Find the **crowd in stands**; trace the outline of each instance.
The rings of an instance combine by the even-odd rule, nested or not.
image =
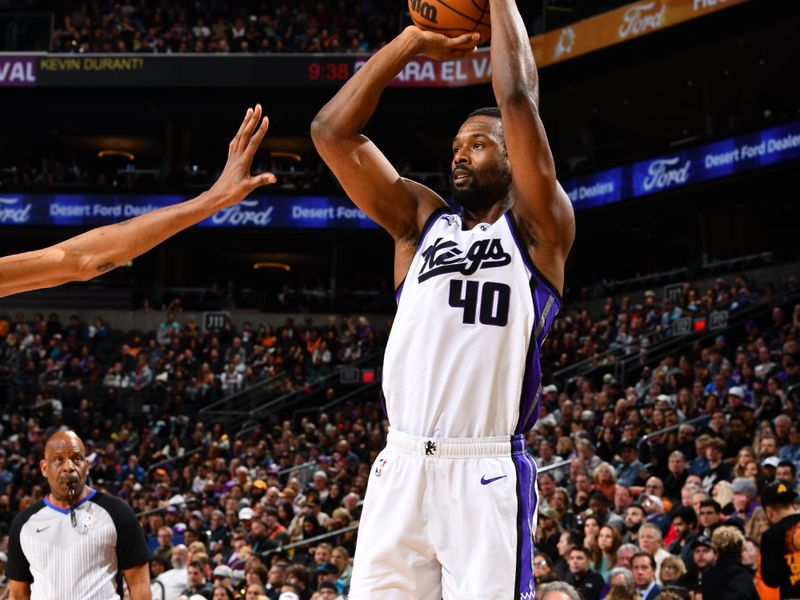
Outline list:
[[[645,358],[651,345],[672,335],[675,324],[680,318],[705,316],[714,311],[727,311],[730,315],[776,296],[776,288],[769,283],[760,289],[743,276],[736,276],[730,281],[718,277],[712,286],[704,291],[689,283],[683,284],[683,289],[674,297],[658,298],[653,290],[645,290],[642,302],[633,302],[628,294],[620,297],[607,296],[601,313],[593,315],[578,306],[567,305],[560,314],[543,348],[542,365],[545,370],[559,370],[583,361],[594,361],[597,365],[609,359],[609,352],[613,351],[613,358],[638,354]],[[787,290],[800,285],[796,278],[789,278],[783,285]]]
[[[53,188],[90,188],[94,190],[152,191],[162,191],[166,188],[188,190],[196,188],[204,189],[213,183],[221,172],[222,164],[211,166],[195,161],[177,165],[168,172],[163,170],[160,164],[137,159],[135,163],[116,156],[102,159],[89,156],[71,156],[69,151],[31,159],[11,158],[0,163],[0,186],[16,189],[36,188],[49,191]],[[333,191],[338,189],[333,179],[316,154],[304,157],[302,162],[257,156],[253,168],[253,172],[273,172],[279,180],[271,189],[283,191]]]
[[[168,315],[156,331],[117,344],[105,323],[17,317],[0,326],[0,365],[22,365],[0,419],[0,526],[7,526],[15,513],[47,493],[36,467],[48,436],[66,424],[81,433],[91,454],[93,483],[128,500],[141,517],[153,557],[150,563],[155,598],[219,598],[327,600],[346,596],[357,534],[347,527],[357,522],[373,459],[383,446],[388,427],[379,400],[343,404],[311,417],[265,424],[246,431],[226,431],[223,424],[201,418],[198,408],[234,387],[285,369],[293,374],[292,385],[304,386],[313,378],[324,343],[330,347],[330,364],[351,360],[347,349],[378,349],[384,340],[370,323],[343,318],[321,325],[287,323],[281,327],[229,327],[214,336],[189,319]],[[761,536],[769,524],[759,500],[763,488],[777,478],[795,483],[800,459],[800,428],[797,421],[800,383],[800,306],[789,304],[705,344],[691,343],[627,381],[581,376],[543,388],[539,420],[527,438],[540,470],[567,460],[568,464],[539,474],[539,510],[534,570],[540,594],[563,589],[570,599],[675,600],[696,592],[705,600],[729,598],[727,586],[763,586],[758,574]],[[571,364],[582,357],[580,349],[619,342],[621,325],[668,329],[675,312],[720,307],[770,296],[742,279],[698,296],[690,288],[676,304],[654,299],[647,309],[621,299],[610,300],[600,316],[567,309],[558,320],[543,361]],[[163,389],[154,411],[129,417],[113,396],[90,399],[82,382],[92,376],[108,390],[120,385]],[[287,550],[286,546],[327,532],[339,532],[330,538]],[[675,430],[642,438],[672,424]]]
[[[403,9],[388,10],[372,0],[359,0],[352,2],[319,2],[315,0],[293,0],[289,2],[252,2],[222,3],[204,0],[189,3],[172,0],[95,0],[91,2],[62,2],[53,34],[52,47],[53,52],[152,53],[230,53],[343,52],[366,53],[379,48],[398,33],[402,23]]]
[[[132,309],[150,312],[158,309],[177,312],[195,310],[210,311],[242,309],[247,308],[288,313],[309,313],[348,310],[386,314],[393,312],[396,305],[395,293],[388,282],[375,278],[369,282],[361,280],[340,283],[340,287],[335,292],[319,279],[300,276],[288,277],[257,290],[250,287],[239,287],[231,280],[225,285],[214,282],[207,288],[188,288],[166,289],[158,298],[148,290],[138,290],[134,295]]]
[[[368,53],[376,50],[393,38],[410,21],[405,3],[389,5],[371,0],[341,1],[295,0],[291,2],[239,2],[231,4],[203,0],[187,3],[170,0],[73,0],[59,4],[51,45],[52,52],[87,53],[278,53],[295,52]],[[564,26],[629,3],[628,0],[591,1],[587,0],[536,0],[519,6],[531,35]]]

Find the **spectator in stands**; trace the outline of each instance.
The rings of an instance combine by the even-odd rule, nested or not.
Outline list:
[[[577,590],[567,583],[558,581],[560,582],[545,583],[538,591],[538,595],[540,596],[540,600],[586,600]]]
[[[633,574],[634,582],[643,600],[654,600],[662,588],[656,581],[656,562],[653,556],[646,552],[638,552],[633,556],[631,570]]]
[[[182,595],[189,597],[195,595],[199,595],[203,597],[207,600],[211,600],[213,595],[213,585],[207,582],[203,563],[197,561],[193,561],[188,565],[187,572],[187,585],[182,592]]]
[[[610,572],[609,579],[608,594],[604,597],[609,600],[642,600],[639,594],[635,584],[632,572],[628,569],[623,567],[617,567]]]
[[[792,484],[778,480],[767,487],[762,494],[762,502],[770,527],[761,537],[761,573],[764,583],[771,587],[780,588],[781,598],[790,598],[800,593],[800,583],[797,579],[794,567],[797,554],[797,546],[792,532],[796,532],[800,517],[795,505],[797,494]]]
[[[717,549],[718,557],[714,565],[707,570],[703,578],[702,591],[704,600],[720,600],[734,598],[740,598],[744,600],[758,600],[759,597],[754,586],[752,573],[740,563],[745,540],[744,535],[737,528],[729,526],[721,526],[714,531],[712,542]]]
[[[692,567],[682,576],[676,582],[676,584],[694,593],[703,592],[703,582],[705,575],[710,567],[716,562],[717,556],[716,548],[711,539],[704,535],[699,535],[692,543]]]
[[[800,462],[800,428],[798,425],[792,424],[789,429],[788,442],[780,448],[778,456],[781,460],[788,460],[792,462],[796,465]]]
[[[534,576],[536,587],[538,590],[542,584],[557,580],[557,576],[554,570],[552,562],[549,556],[537,551],[534,556]]]
[[[726,444],[724,440],[717,437],[713,437],[708,442],[706,449],[706,461],[709,469],[704,474],[703,485],[706,489],[710,489],[719,481],[727,481],[732,479],[732,470],[729,464],[725,463],[723,460],[726,448]]]
[[[655,571],[657,574],[663,562],[671,554],[662,548],[662,535],[659,527],[651,523],[645,523],[640,526],[638,537],[638,542],[640,550],[648,554],[654,558],[655,562]]]
[[[622,543],[621,535],[616,527],[608,525],[604,525],[599,531],[596,542],[591,548],[592,554],[592,568],[608,583],[609,573],[616,565],[617,552]]]
[[[571,530],[562,531],[557,547],[558,553],[558,558],[555,562],[555,570],[560,579],[566,579],[570,571],[570,565],[569,561],[571,550],[579,545],[579,541],[576,533]]]
[[[629,506],[624,517],[625,532],[624,541],[627,543],[638,543],[638,533],[642,524],[645,523],[646,512],[641,504],[636,503]]]
[[[705,499],[699,503],[698,520],[701,533],[710,538],[715,528],[718,527],[722,520],[722,512],[719,503],[712,499]]]
[[[620,462],[617,468],[617,482],[628,487],[642,484],[643,474],[647,472],[644,464],[639,461],[639,454],[637,444],[632,441],[624,441],[619,444]]]
[[[682,559],[676,556],[670,555],[664,559],[658,572],[658,579],[662,586],[665,587],[676,583],[676,581],[686,573],[686,567]]]
[[[675,450],[669,455],[667,468],[669,473],[666,477],[663,483],[664,489],[663,495],[674,503],[680,500],[680,494],[681,490],[684,485],[689,474],[686,468],[686,462],[684,454],[680,450]]]
[[[670,545],[668,550],[670,554],[681,557],[684,563],[688,562],[692,548],[692,543],[699,534],[695,530],[697,523],[697,515],[691,507],[681,506],[673,513],[672,522],[672,527],[676,538]]]
[[[583,547],[574,546],[570,551],[568,561],[570,574],[565,581],[573,586],[579,593],[583,600],[599,600],[604,584],[603,578],[595,571],[590,567],[591,563],[590,551]]]
[[[558,559],[558,543],[562,533],[559,513],[553,508],[539,509],[539,519],[536,530],[536,549],[546,554],[552,559]]]

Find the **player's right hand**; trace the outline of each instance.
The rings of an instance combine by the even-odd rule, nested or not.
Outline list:
[[[475,51],[481,35],[476,32],[464,34],[454,38],[448,37],[442,34],[424,30],[414,25],[407,27],[404,33],[413,37],[419,45],[418,53],[435,60],[442,61],[454,60],[470,54]]]
[[[226,206],[236,204],[242,200],[255,189],[264,185],[274,184],[277,180],[273,173],[264,173],[251,175],[251,168],[254,157],[268,129],[269,120],[266,116],[262,117],[262,106],[258,103],[254,109],[249,107],[236,135],[229,145],[227,162],[219,178],[214,184],[210,191],[215,194],[219,194],[226,199]]]

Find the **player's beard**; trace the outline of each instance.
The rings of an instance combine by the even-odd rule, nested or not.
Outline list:
[[[477,173],[473,170],[469,170],[472,180],[468,186],[460,188],[453,186],[453,200],[466,210],[471,211],[487,209],[499,202],[504,201],[508,195],[511,182],[510,171],[493,172],[491,177],[487,177],[485,173]]]

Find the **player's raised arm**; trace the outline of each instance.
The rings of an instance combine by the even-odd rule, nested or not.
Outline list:
[[[537,266],[559,290],[563,287],[563,267],[574,238],[574,214],[570,200],[556,179],[555,165],[538,109],[539,101],[538,75],[529,39],[515,0],[490,0],[492,85],[501,113],[506,146],[512,175],[514,195],[516,199],[513,210],[529,236],[529,244],[536,249],[535,260]]]
[[[237,203],[258,187],[276,182],[272,173],[250,175],[253,158],[268,128],[268,119],[262,116],[262,106],[258,105],[253,109],[249,109],[236,135],[230,143],[227,162],[221,175],[211,188],[197,197],[179,204],[163,208],[117,224],[97,228],[48,248],[0,258],[0,297],[31,290],[59,285],[71,281],[85,281],[111,270],[142,254],[177,233],[205,219],[222,209]]]
[[[478,34],[468,34],[452,39],[411,26],[373,56],[339,91],[321,110],[312,123],[311,134],[318,151],[356,205],[391,234],[397,240],[413,236],[436,207],[443,206],[443,201],[431,190],[403,179],[382,153],[362,132],[375,110],[381,93],[414,55],[423,54],[439,60],[448,60],[460,57],[472,51],[478,40]]]

